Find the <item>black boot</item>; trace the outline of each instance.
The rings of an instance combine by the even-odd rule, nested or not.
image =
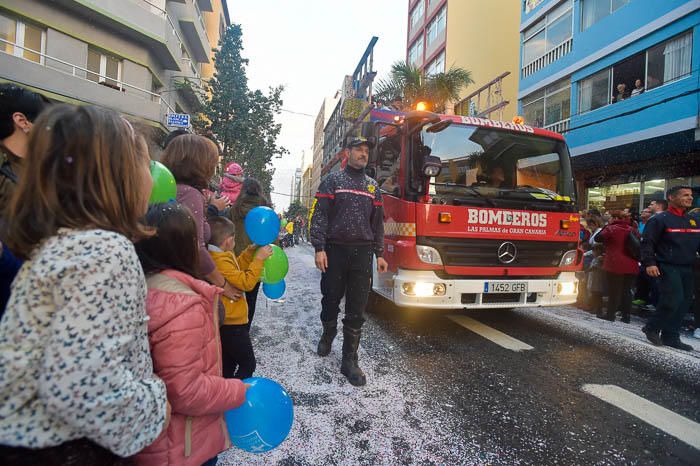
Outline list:
[[[660,336],[660,332],[658,330],[654,330],[646,326],[645,325],[642,329],[643,332],[646,336],[649,341],[655,345],[658,346],[662,345],[662,341]]]
[[[322,321],[323,328],[323,332],[319,341],[317,348],[317,354],[323,357],[327,356],[331,351],[332,342],[337,334],[337,321]]]
[[[366,383],[366,378],[362,370],[358,365],[358,351],[361,334],[361,330],[357,330],[344,326],[343,331],[344,335],[342,355],[341,373],[346,376],[349,382],[354,386],[364,386]]]
[[[664,346],[666,346],[685,351],[693,351],[694,349],[693,347],[682,342],[681,343],[680,337],[677,336],[669,338],[664,338],[662,335],[662,342]]]

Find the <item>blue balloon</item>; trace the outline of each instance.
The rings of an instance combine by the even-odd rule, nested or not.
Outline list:
[[[281,385],[270,379],[254,377],[243,380],[243,382],[251,385],[246,392],[246,400],[240,407],[223,413],[232,443],[239,448],[252,453],[263,453],[274,449],[286,439],[291,429],[293,422],[293,403],[291,397]]]
[[[246,216],[244,222],[245,230],[250,240],[254,243],[262,246],[270,244],[277,239],[280,228],[280,221],[274,210],[268,207],[260,206],[252,209]]]
[[[284,279],[280,281],[272,284],[268,283],[263,283],[263,292],[265,296],[271,299],[277,299],[281,298],[284,294],[286,289],[286,284]]]

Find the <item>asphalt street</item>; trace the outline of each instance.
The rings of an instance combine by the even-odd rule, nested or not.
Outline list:
[[[314,353],[320,330],[320,274],[313,266],[313,251],[308,245],[286,249],[290,262],[285,302],[273,302],[260,295],[253,327],[253,342],[258,360],[257,376],[278,380],[289,392],[295,403],[295,423],[288,439],[274,451],[257,456],[234,448],[220,455],[221,464],[325,465],[330,464],[502,464],[699,465],[700,457],[700,340],[683,338],[697,349],[691,353],[649,345],[641,333],[642,321],[637,318],[630,324],[604,322],[574,308],[532,308],[517,310],[462,311],[404,310],[381,300],[367,316],[359,360],[368,377],[367,387],[353,388],[339,372],[342,334],[335,341],[331,355],[323,359]]]

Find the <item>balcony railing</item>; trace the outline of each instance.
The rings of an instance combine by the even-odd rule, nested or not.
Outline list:
[[[86,68],[20,45],[10,41],[0,38],[0,44],[5,45],[9,45],[16,49],[29,52],[40,57],[40,61],[28,60],[39,65],[83,80],[87,83],[108,87],[116,91],[138,96],[144,99],[159,103],[160,107],[160,121],[164,123],[168,113],[176,113],[174,108],[159,94],[133,85],[112,77],[90,70]],[[17,57],[17,55],[6,52],[3,46],[0,51],[5,54]],[[97,77],[97,82],[87,77],[92,76]],[[54,63],[62,66],[50,66]]]
[[[568,131],[570,126],[570,119],[569,118],[562,120],[549,125],[544,126],[544,129],[558,133],[562,134]]]
[[[141,3],[149,9],[153,13],[163,18],[167,23],[173,34],[178,42],[179,49],[183,51],[185,42],[171,17],[165,9],[152,1],[146,0],[135,0]],[[188,69],[192,70],[195,75],[199,76],[198,72],[191,66],[191,59],[181,56],[181,61],[185,62]],[[204,24],[196,2],[196,0],[193,0],[198,13],[200,16],[200,21]],[[205,35],[206,33],[206,27],[205,30]]]
[[[208,43],[211,44],[211,42],[208,36],[206,25],[201,11],[197,0],[192,0],[195,9],[200,23],[203,31]]]
[[[152,0],[133,0],[138,3],[142,3],[153,13],[157,15],[161,15],[161,14],[165,13],[165,1],[159,2]]]
[[[572,47],[573,39],[569,37],[569,39],[561,43],[543,55],[524,66],[521,70],[521,74],[522,78],[528,77],[543,68],[556,61],[571,51]]]

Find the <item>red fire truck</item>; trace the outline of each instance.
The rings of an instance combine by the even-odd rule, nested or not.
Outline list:
[[[582,252],[579,246],[580,227],[569,153],[563,137],[556,133],[523,125],[471,117],[443,115],[419,111],[404,113],[375,109],[369,113],[369,122],[362,123],[362,134],[378,141],[371,154],[368,171],[380,184],[384,200],[385,256],[390,271],[380,275],[374,272],[372,291],[399,305],[445,309],[550,306],[574,303],[577,292],[576,271],[581,268]]]

